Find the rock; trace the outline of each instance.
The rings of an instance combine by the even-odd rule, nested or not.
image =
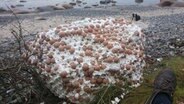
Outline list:
[[[53,9],[56,10],[65,10],[65,8],[61,5],[56,5],[58,6],[53,6]]]
[[[115,0],[111,1],[111,3],[117,3],[117,1],[113,1]]]
[[[92,6],[96,7],[100,5],[98,4],[93,4]]]
[[[42,7],[38,7],[35,9],[39,12],[52,11],[54,10],[53,6],[44,6]]]
[[[69,4],[64,4],[62,5],[65,9],[69,9],[73,8],[73,6]]]
[[[174,2],[172,5],[172,7],[184,7],[184,2]]]
[[[112,1],[110,0],[101,0],[100,3],[101,4],[108,4]]]
[[[37,17],[34,19],[39,20],[46,20],[48,18],[42,17]]]
[[[21,4],[18,4],[15,6],[19,7],[23,7],[25,5]]]
[[[7,11],[3,8],[0,8],[0,13],[3,12]]]
[[[80,0],[75,1],[78,3],[82,3],[82,1]]]
[[[88,2],[83,2],[84,5],[88,4],[86,3]]]
[[[25,0],[21,0],[18,2],[28,2]]]
[[[9,7],[14,8],[17,6],[12,5]]]
[[[160,0],[160,2],[168,1],[173,2],[178,1],[176,0]]]
[[[77,4],[75,2],[71,2],[68,4],[75,6]]]
[[[18,9],[16,8],[11,10],[16,14],[24,14],[33,13],[33,11],[32,10],[22,9]]]
[[[142,3],[144,1],[142,0],[135,0],[136,3]]]
[[[116,6],[115,2],[114,4],[113,2],[112,6]]]
[[[91,6],[86,6],[83,8],[87,8],[85,9],[90,8],[91,8]]]
[[[169,6],[170,6],[175,2],[169,1],[162,1],[164,2],[160,2],[158,5],[162,7]]]

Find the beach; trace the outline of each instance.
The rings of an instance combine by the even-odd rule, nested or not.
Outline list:
[[[2,82],[8,83],[9,87],[8,89],[5,87],[0,87],[0,91],[1,90],[9,93],[3,93],[2,96],[6,96],[4,101],[5,103],[8,98],[7,102],[11,101],[11,93],[16,93],[20,90],[15,90],[11,83],[7,81],[7,79],[12,80],[18,78],[25,78],[26,82],[16,82],[17,85],[26,86],[31,86],[35,90],[36,86],[42,90],[38,89],[40,92],[44,92],[48,93],[50,91],[36,85],[37,83],[34,78],[37,78],[38,74],[34,75],[32,73],[30,70],[33,67],[26,68],[29,66],[21,66],[23,64],[22,60],[18,51],[18,43],[12,33],[12,30],[16,30],[19,29],[18,21],[21,25],[22,33],[25,41],[34,40],[37,34],[44,31],[54,28],[62,24],[69,23],[86,18],[97,18],[99,19],[111,17],[116,18],[125,18],[127,21],[135,23],[141,27],[146,39],[144,45],[145,55],[145,59],[147,66],[145,71],[149,71],[149,76],[155,71],[158,66],[153,68],[152,66],[158,63],[160,64],[161,61],[174,56],[179,56],[183,57],[184,55],[184,8],[180,7],[160,7],[156,5],[149,6],[137,5],[117,5],[115,6],[104,6],[89,8],[74,8],[63,10],[58,10],[42,12],[31,13],[25,14],[18,14],[4,13],[0,14],[0,49],[1,47],[0,54],[0,61],[6,63],[7,60],[7,65],[11,66],[6,68],[10,69],[13,74],[7,75],[5,74],[9,72],[9,70],[4,74],[2,73],[3,78],[4,78]],[[47,102],[47,100],[56,101],[57,100],[61,102],[65,101],[66,99],[62,101],[53,95],[56,100],[54,100],[48,96],[42,98],[42,99],[38,97],[39,100],[35,100],[37,96],[33,94],[34,98],[29,101],[38,103]],[[141,20],[137,21],[131,21],[133,13],[140,15]],[[33,89],[25,87],[20,93],[23,94],[27,94],[28,91]],[[15,68],[11,69],[16,61],[17,59],[20,64],[20,71],[15,63]],[[25,99],[29,99],[29,97],[25,97]],[[175,100],[181,102],[183,100]],[[43,87],[44,83],[38,82],[41,83]],[[50,92],[48,95],[53,93]],[[150,65],[152,67],[147,67]],[[5,72],[7,70],[2,70]],[[144,80],[143,84],[146,82]],[[153,80],[152,78],[150,82]],[[178,71],[179,74],[181,73]],[[181,76],[184,74],[179,75]]]
[[[184,14],[183,16],[184,10],[184,8],[174,7],[166,7],[162,8],[157,6],[142,6],[136,5],[138,6],[121,6],[107,7],[97,8],[81,9],[77,9],[75,8],[62,11],[58,11],[46,12],[29,14],[17,15],[21,22],[21,23],[23,30],[23,34],[27,36],[31,35],[33,36],[38,33],[55,27],[61,24],[83,19],[84,18],[105,18],[109,17],[120,18],[124,18],[130,21],[132,17],[132,13],[135,13],[140,15],[142,20],[136,23],[141,24],[146,35],[146,49],[147,55],[158,57],[166,56],[176,54],[175,50],[170,46],[169,45],[170,40],[176,39],[180,39],[182,40],[184,36],[183,31],[184,31],[183,27],[184,21],[183,22]],[[7,40],[5,39],[13,38],[10,29],[14,27],[17,23],[16,18],[12,15],[10,14],[0,15],[0,22],[1,32],[0,34],[2,43],[3,43]]]

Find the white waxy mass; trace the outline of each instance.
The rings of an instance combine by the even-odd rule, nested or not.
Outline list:
[[[86,19],[70,23],[71,24],[63,24],[55,28],[51,29],[46,32],[42,32],[38,34],[35,40],[27,43],[29,49],[23,54],[24,59],[26,59],[29,63],[34,65],[38,67],[38,71],[41,75],[46,82],[49,89],[56,95],[60,97],[67,97],[71,101],[77,103],[82,102],[86,102],[92,100],[93,96],[93,92],[99,90],[103,86],[113,84],[117,84],[121,86],[125,85],[125,78],[130,84],[131,87],[140,83],[142,79],[142,71],[145,64],[144,59],[144,41],[145,39],[140,27],[132,23],[127,22],[125,19],[116,19],[112,18],[100,19],[96,19],[86,18]]]

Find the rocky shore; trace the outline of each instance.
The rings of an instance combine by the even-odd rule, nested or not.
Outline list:
[[[114,17],[116,18],[123,17],[130,20],[131,19],[131,15],[132,13],[136,13],[140,15],[141,17],[141,21],[137,23],[145,24],[144,25],[145,29],[144,30],[147,39],[146,42],[146,49],[147,55],[153,56],[155,57],[159,57],[177,54],[179,53],[182,54],[183,49],[183,40],[184,36],[183,32],[184,32],[183,26],[184,22],[183,20],[184,16],[184,8],[168,7],[163,8],[152,6],[153,7],[141,6],[117,6],[115,7],[101,8],[79,9],[71,9],[63,11],[48,12],[35,14],[23,15],[18,15],[18,16],[22,22],[22,26],[24,31],[24,35],[36,34],[37,32],[44,31],[50,28],[58,26],[60,24],[69,22],[82,19],[87,17],[96,18]],[[0,23],[1,31],[0,35],[1,37],[1,41],[5,40],[5,38],[9,38],[12,36],[9,29],[13,28],[16,23],[16,20],[14,16],[8,15],[3,15],[5,16],[0,16]],[[178,48],[177,46],[173,46],[173,42],[177,42],[178,41],[182,44]]]
[[[62,11],[45,12],[39,13],[27,14],[21,15],[17,15],[22,26],[22,31],[25,40],[29,40],[34,38],[37,33],[57,26],[61,24],[66,23],[73,21],[80,20],[87,17],[94,18],[104,18],[109,17],[118,18],[123,17],[130,21],[132,17],[132,13],[135,13],[141,16],[141,20],[135,23],[145,28],[142,30],[145,34],[146,38],[145,48],[147,59],[149,59],[145,61],[154,60],[160,61],[164,57],[169,57],[175,55],[184,55],[184,20],[183,22],[184,16],[184,8],[172,7],[165,7],[163,8],[155,6],[116,6],[112,7],[93,8],[83,9],[69,9]],[[15,56],[19,56],[19,53],[15,54],[17,48],[15,47],[16,43],[15,38],[12,36],[11,29],[17,29],[18,23],[17,25],[17,20],[14,15],[8,14],[0,15],[0,59],[2,62],[5,58],[10,59]],[[14,91],[8,89],[2,88],[8,92]],[[26,76],[27,74],[22,73]],[[7,93],[9,94],[11,95],[11,93]],[[29,78],[32,79],[32,77]],[[24,91],[27,92],[27,90]],[[10,78],[11,80],[11,75]],[[15,87],[11,88],[12,89]]]

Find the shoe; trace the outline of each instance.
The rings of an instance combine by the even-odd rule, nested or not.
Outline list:
[[[154,81],[154,88],[153,92],[151,96],[146,102],[145,104],[152,104],[152,103],[156,96],[160,93],[165,93],[171,97],[171,101],[172,99],[172,97],[175,91],[176,85],[176,77],[173,71],[174,70],[169,69],[165,69],[161,71],[160,71],[158,75],[156,77]]]

